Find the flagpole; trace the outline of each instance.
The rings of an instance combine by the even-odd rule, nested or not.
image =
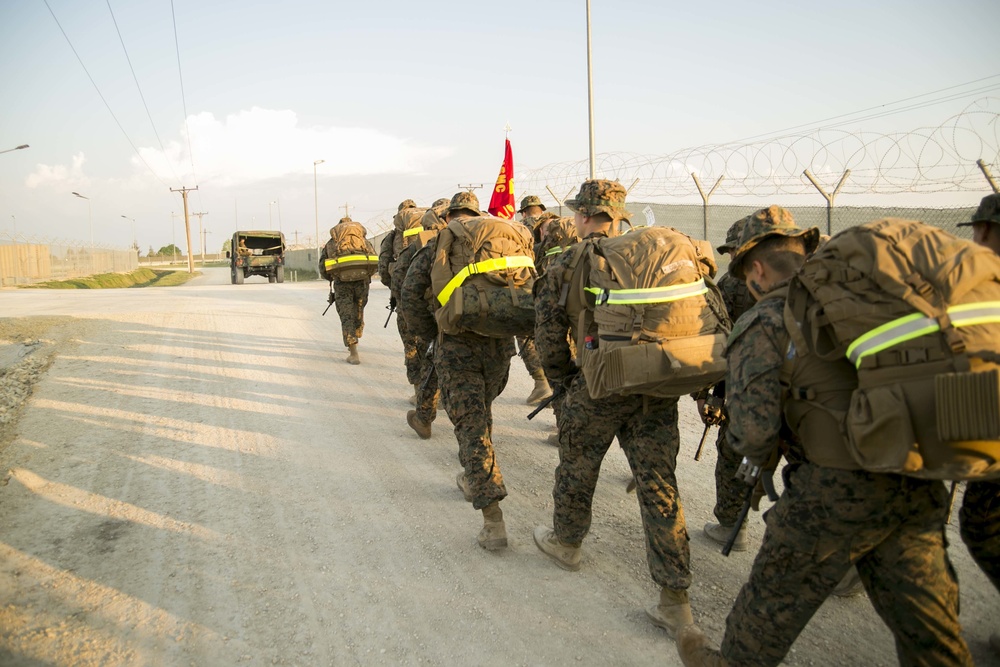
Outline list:
[[[587,57],[588,79],[588,102],[589,124],[589,151],[590,179],[595,179],[595,161],[594,128],[593,91],[592,60],[591,35],[591,5],[590,0],[586,0],[587,27]]]

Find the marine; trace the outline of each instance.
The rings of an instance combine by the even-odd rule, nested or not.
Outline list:
[[[369,256],[374,256],[374,248],[365,238],[366,230],[361,224],[354,221],[349,217],[343,217],[330,231],[331,238],[321,252],[319,265],[321,273],[325,279],[331,280],[336,309],[341,322],[343,341],[349,352],[346,361],[354,366],[361,363],[358,348],[358,344],[364,330],[364,310],[369,299],[370,277],[354,280],[344,280],[328,273],[325,267],[325,260],[338,257],[338,248],[334,238],[338,234],[340,226],[353,226],[364,241],[365,251]]]

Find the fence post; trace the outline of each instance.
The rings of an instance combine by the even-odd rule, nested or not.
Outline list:
[[[1000,189],[990,172],[989,168],[982,159],[977,160],[977,165],[980,169],[989,183],[995,195],[996,194],[1000,194]]]
[[[846,170],[832,194],[828,194],[812,175],[807,168],[803,173],[826,200],[827,202],[827,235],[832,235],[832,210],[835,198],[851,173],[850,169]]]
[[[721,175],[706,196],[704,190],[696,173],[692,171],[691,175],[703,200],[703,236],[706,241],[708,238],[708,205],[709,199],[722,182],[724,175]]]
[[[561,198],[556,195],[548,185],[545,185],[546,190],[551,194],[556,201],[558,205],[559,209],[559,216],[562,217],[562,207],[565,200],[572,193],[575,188],[571,188],[567,193],[565,197]]]

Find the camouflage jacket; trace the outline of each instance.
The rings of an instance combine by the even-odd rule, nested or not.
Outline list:
[[[378,272],[380,280],[384,286],[391,288],[390,266],[396,259],[394,256],[394,241],[397,231],[393,230],[386,234],[381,243],[379,255]]]
[[[737,279],[728,272],[718,281],[718,286],[721,292],[726,308],[731,320],[735,322],[748,310],[754,305],[754,300],[746,286],[745,282]]]
[[[415,244],[412,243],[403,250],[390,267],[391,284],[390,289],[398,298],[400,290],[407,272],[417,248]]]
[[[430,272],[435,244],[431,243],[422,248],[414,254],[400,286],[399,308],[410,333],[425,340],[430,340],[437,336],[437,327],[431,306],[425,296],[430,293],[431,285]],[[401,258],[406,254],[405,250]]]
[[[783,395],[780,379],[781,370],[789,343],[789,337],[783,321],[784,297],[768,297],[755,305],[742,315],[736,323],[727,343],[726,355],[728,364],[726,409],[729,417],[727,436],[732,447],[757,466],[767,461],[777,442],[783,425]]]

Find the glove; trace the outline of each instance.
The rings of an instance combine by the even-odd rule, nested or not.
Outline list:
[[[708,426],[718,425],[724,422],[726,418],[723,409],[724,400],[716,396],[709,396],[705,401],[698,401],[699,413],[704,424]]]
[[[390,296],[389,309],[391,310],[395,310],[397,306],[397,300],[395,296]]]

